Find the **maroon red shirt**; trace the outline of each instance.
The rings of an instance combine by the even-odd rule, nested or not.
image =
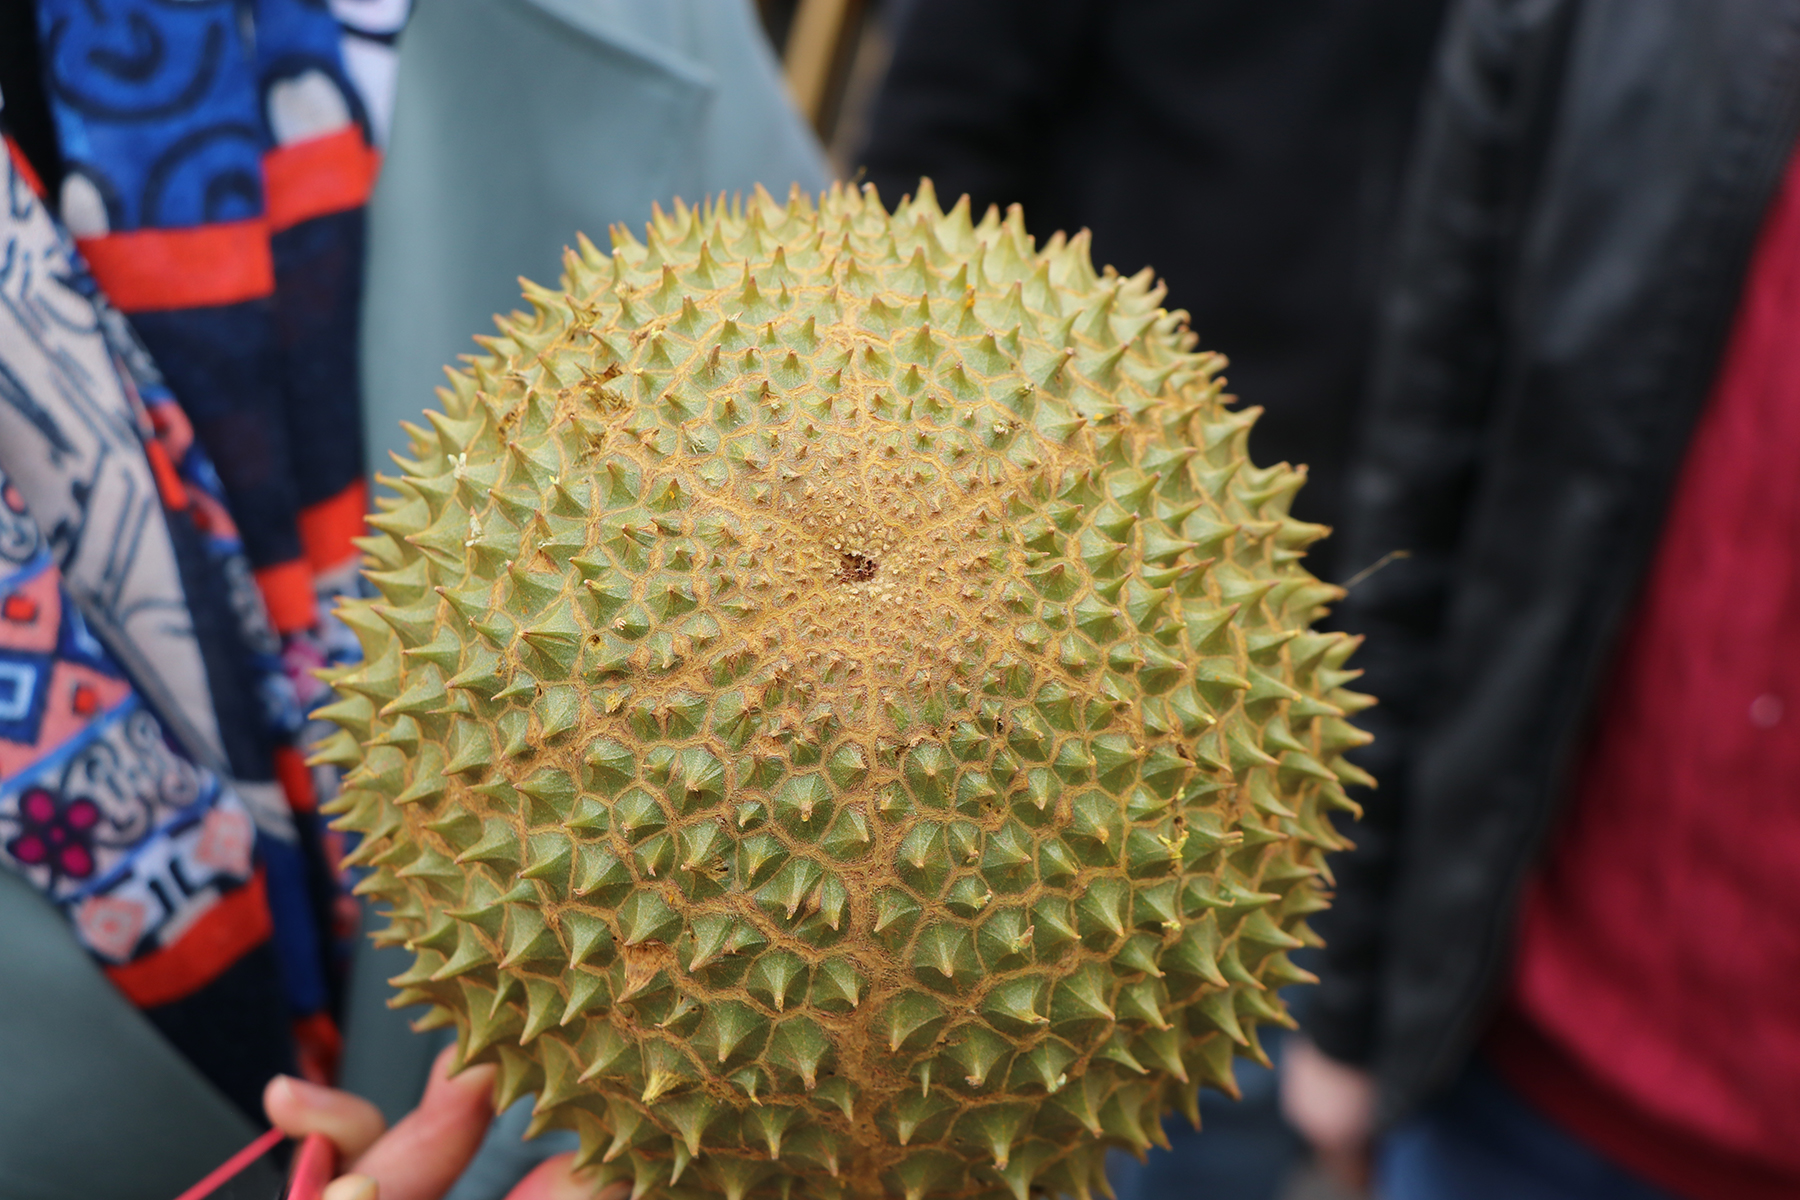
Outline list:
[[[1509,1004],[1486,1047],[1498,1070],[1536,1106],[1601,1152],[1649,1181],[1696,1200],[1800,1198],[1800,160],[1797,156],[1761,232],[1724,360],[1679,476],[1662,540],[1610,678],[1598,693],[1593,736],[1578,774],[1572,808],[1525,903]]]

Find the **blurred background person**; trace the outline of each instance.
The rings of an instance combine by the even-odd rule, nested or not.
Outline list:
[[[1228,355],[1230,390],[1264,411],[1250,438],[1255,461],[1306,463],[1311,474],[1293,509],[1303,519],[1335,525],[1341,505],[1342,469],[1360,402],[1374,288],[1416,102],[1440,16],[1441,0],[1321,0],[1273,5],[1246,0],[907,0],[889,5],[893,58],[868,116],[860,166],[890,205],[928,175],[946,203],[967,192],[975,211],[1020,202],[1033,235],[1091,229],[1094,260],[1130,274],[1150,264],[1167,284],[1166,307],[1187,309],[1202,346]],[[1301,1142],[1278,1114],[1273,1074],[1245,1061],[1238,1066],[1243,1101],[1205,1094],[1202,1136],[1178,1119],[1165,1126],[1174,1148],[1140,1163],[1115,1155],[1113,1185],[1126,1200],[1198,1194],[1252,1200],[1275,1196],[1302,1161]],[[1330,538],[1309,550],[1308,567],[1329,580],[1356,566]]]
[[[1362,1174],[1372,1135],[1387,1129],[1377,1179],[1386,1200],[1763,1200],[1800,1195],[1800,802],[1800,472],[1800,164],[1800,2],[1677,5],[1648,0],[1459,0],[1449,17],[1407,189],[1341,551],[1352,563],[1412,552],[1353,589],[1340,618],[1368,638],[1360,654],[1376,740],[1362,761],[1382,780],[1338,870],[1338,902],[1318,924],[1329,945],[1305,1023],[1313,1043],[1290,1044],[1283,1083],[1287,1111],[1347,1177]]]

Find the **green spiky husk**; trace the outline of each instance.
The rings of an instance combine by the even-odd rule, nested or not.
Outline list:
[[[1233,1055],[1261,1059],[1256,1026],[1289,1022],[1274,989],[1304,977],[1285,953],[1313,939],[1303,919],[1323,906],[1324,852],[1342,844],[1326,818],[1361,774],[1340,755],[1367,739],[1343,719],[1367,700],[1343,689],[1352,639],[1307,628],[1337,592],[1301,567],[1302,548],[1326,531],[1287,516],[1303,473],[1246,461],[1251,412],[1224,407],[1218,370],[1150,279],[1093,272],[1084,236],[1035,248],[1018,217],[940,211],[928,186],[892,214],[856,190],[657,213],[645,246],[617,232],[611,257],[583,241],[559,290],[537,289],[442,395],[363,545],[378,600],[343,603],[367,661],[335,676],[337,733],[319,757],[351,768],[335,807],[391,923],[381,938],[416,953],[395,1003],[430,1005],[426,1024],[455,1024],[464,1061],[498,1064],[500,1104],[535,1093],[538,1127],[572,1127],[601,1180],[632,1179],[639,1194],[952,1197],[1102,1190],[1105,1148],[1144,1149],[1206,1083],[1231,1091]]]

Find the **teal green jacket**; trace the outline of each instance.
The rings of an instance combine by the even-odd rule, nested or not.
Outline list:
[[[817,193],[830,178],[819,144],[788,103],[775,59],[748,0],[424,0],[402,42],[391,147],[374,196],[363,344],[365,419],[372,471],[389,469],[388,451],[406,448],[399,424],[432,405],[446,365],[478,350],[471,337],[494,331],[493,315],[521,308],[519,277],[554,285],[564,250],[583,232],[605,250],[610,226],[622,222],[641,238],[653,204],[747,191],[759,183],[781,198],[793,183]]]

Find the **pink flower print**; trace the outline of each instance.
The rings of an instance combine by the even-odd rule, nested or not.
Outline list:
[[[78,798],[61,805],[54,794],[42,788],[31,788],[20,799],[18,814],[22,831],[6,844],[7,851],[15,860],[27,866],[48,867],[54,878],[60,876],[80,880],[92,877],[96,864],[92,843],[94,831],[100,820],[99,808],[90,799]]]

